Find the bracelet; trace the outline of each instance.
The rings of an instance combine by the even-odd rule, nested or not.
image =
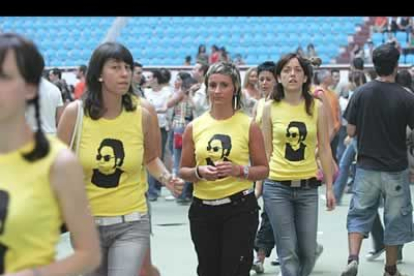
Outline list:
[[[42,274],[40,272],[38,268],[32,268],[31,271],[33,275],[34,276],[42,276]]]
[[[249,172],[249,168],[251,168],[247,165],[246,165],[243,167],[244,177],[247,181],[248,180]]]
[[[202,177],[201,176],[199,170],[199,166],[196,166],[195,171],[195,175],[198,180],[206,180]]]

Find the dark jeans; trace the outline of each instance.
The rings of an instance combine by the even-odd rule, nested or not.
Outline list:
[[[192,240],[194,244],[198,259],[198,265],[197,272],[199,276],[249,276],[253,260],[253,251],[255,234],[258,224],[258,213],[259,207],[253,192],[248,195],[240,198],[227,204],[218,206],[211,206],[203,204],[200,199],[194,198],[189,210],[190,227]]]
[[[148,191],[148,195],[149,199],[153,199],[158,197],[160,195],[162,184],[151,175],[148,172],[148,182],[149,186]],[[165,128],[160,128],[161,134],[161,158],[162,162],[164,158],[166,144],[168,136],[168,133]]]
[[[265,210],[261,213],[261,222],[260,227],[256,235],[254,246],[254,248],[257,252],[260,249],[264,251],[266,255],[266,257],[269,257],[272,251],[275,246],[275,241],[274,239],[272,227],[270,223],[269,219]]]

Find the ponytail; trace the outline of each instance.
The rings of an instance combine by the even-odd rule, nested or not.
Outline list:
[[[30,152],[26,154],[23,154],[23,156],[27,161],[32,162],[33,162],[44,157],[49,153],[50,147],[49,143],[41,128],[40,109],[39,99],[39,95],[37,95],[34,99],[29,102],[29,104],[34,104],[35,110],[35,117],[37,125],[37,130],[35,134],[35,144],[34,149]]]

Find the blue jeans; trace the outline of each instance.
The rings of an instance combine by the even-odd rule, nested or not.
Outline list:
[[[344,145],[344,140],[347,135],[346,128],[346,126],[341,126],[338,133],[338,142],[336,154],[337,160],[341,160],[343,154],[346,148],[345,143]]]
[[[182,149],[181,148],[177,149],[175,148],[173,149],[174,163],[174,171],[175,175],[178,175],[178,173],[180,166],[180,162],[182,153]],[[192,197],[193,185],[191,182],[185,182],[181,195],[178,196],[179,199],[183,199],[190,198]],[[184,132],[185,128],[186,127],[176,127],[178,128],[174,128],[174,133],[178,133],[182,134]]]
[[[355,159],[356,153],[356,140],[352,138],[352,142],[348,145],[343,154],[340,160],[339,167],[339,174],[335,182],[333,187],[334,193],[335,198],[337,203],[340,204],[346,184],[348,179],[350,167],[351,167],[352,163]]]
[[[98,226],[98,229],[102,254],[102,261],[99,267],[93,272],[84,274],[84,276],[114,276],[137,275],[145,258],[150,241],[150,224],[148,214],[139,221],[127,222],[106,226]]]
[[[272,180],[268,179],[264,182],[263,195],[264,205],[272,227],[275,240],[277,252],[280,261],[282,276],[307,276],[311,273],[315,263],[316,258],[317,236],[318,210],[318,188],[292,188]]]
[[[353,188],[353,195],[350,205],[347,220],[348,233],[360,233],[366,237],[371,230],[375,219],[380,202],[382,196],[384,199],[384,223],[385,227],[384,236],[384,245],[400,245],[410,242],[414,240],[414,234],[412,213],[413,209],[409,184],[409,174],[408,169],[397,172],[390,172],[366,170],[361,168],[357,168],[355,182]]]

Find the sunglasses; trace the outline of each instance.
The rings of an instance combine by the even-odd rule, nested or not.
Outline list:
[[[289,137],[295,138],[299,135],[296,133],[288,133],[287,132],[286,137],[290,138]]]
[[[110,162],[110,160],[115,158],[115,156],[105,155],[98,154],[96,157],[96,158],[99,162],[103,157],[104,161],[108,162],[109,160]]]

